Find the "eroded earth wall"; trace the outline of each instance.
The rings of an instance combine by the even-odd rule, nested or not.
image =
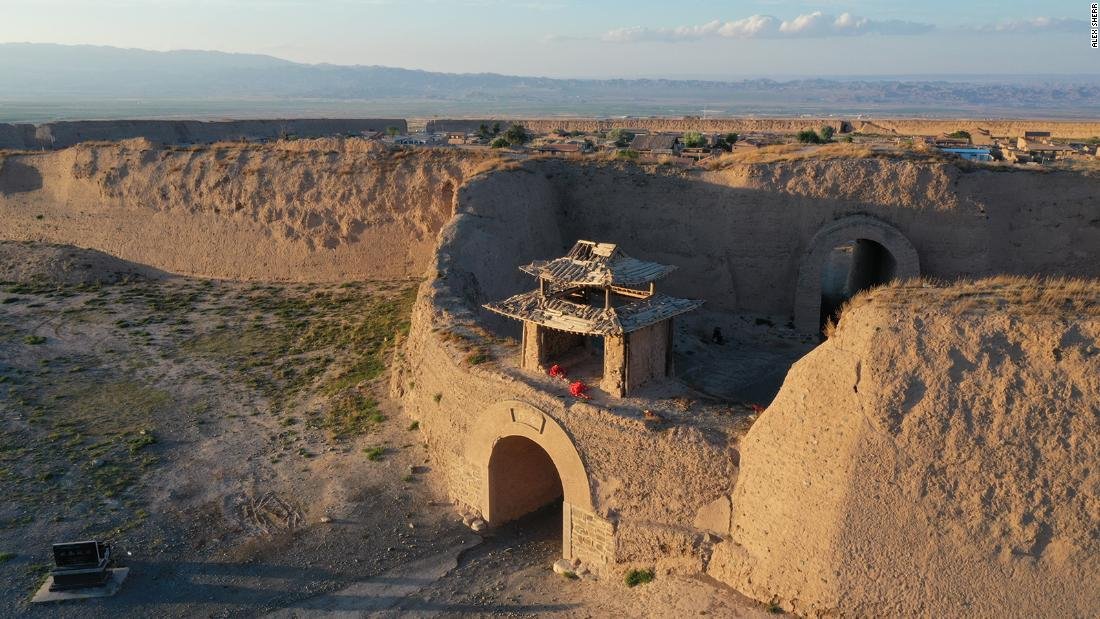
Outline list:
[[[842,159],[738,165],[718,171],[687,174],[667,169],[647,173],[633,166],[581,166],[558,164],[546,169],[561,188],[561,226],[566,239],[585,238],[618,243],[631,255],[680,267],[677,273],[657,287],[675,295],[706,299],[711,307],[733,308],[790,317],[795,304],[799,271],[818,231],[832,222],[862,214],[896,228],[916,249],[921,274],[946,279],[1004,273],[1100,276],[1100,179],[1067,173],[964,171],[949,164],[875,159]]]
[[[962,170],[950,164],[890,159],[811,160],[736,165],[715,171],[687,171],[666,167],[646,169],[629,164],[535,160],[522,163],[522,173],[543,178],[553,195],[541,204],[506,183],[487,187],[501,203],[542,209],[539,215],[560,228],[555,237],[527,247],[523,255],[558,256],[578,237],[618,243],[630,254],[680,267],[675,276],[658,285],[671,294],[706,299],[711,307],[752,311],[790,318],[797,303],[799,274],[821,228],[851,216],[869,217],[895,229],[916,250],[920,274],[946,279],[1003,273],[1100,276],[1100,177],[1062,172]],[[445,149],[390,150],[364,140],[303,140],[262,145],[225,144],[190,148],[161,147],[144,141],[79,146],[50,153],[5,155],[0,166],[0,210],[3,238],[79,244],[172,272],[214,277],[323,280],[421,275],[431,259],[440,229],[452,218],[454,192],[479,173],[519,165],[489,154]],[[481,282],[481,302],[519,291],[519,273]],[[497,259],[519,265],[520,257],[500,253]],[[488,233],[469,225],[471,236]]]
[[[156,120],[61,121],[39,124],[0,124],[0,149],[59,149],[90,141],[112,141],[141,138],[166,144],[184,144],[239,140],[270,140],[288,137],[309,138],[336,137],[368,131],[384,131],[392,126],[402,133],[408,131],[405,119],[275,119],[271,120],[232,120],[226,121]]]
[[[124,259],[176,273],[219,278],[327,281],[420,276],[434,251],[439,231],[451,218],[454,192],[473,174],[497,161],[492,155],[441,151],[392,151],[363,139],[301,140],[264,145],[219,144],[190,148],[164,147],[140,140],[108,145],[82,145],[63,150],[34,154],[0,155],[0,236],[6,239],[58,242],[99,249]]]
[[[845,313],[836,335],[794,365],[776,399],[745,436],[729,541],[716,549],[709,573],[762,601],[773,600],[802,615],[883,616],[1096,616],[1100,611],[1100,502],[1100,473],[1095,468],[1100,448],[1100,286],[1075,286],[1080,311],[1065,312],[1063,301],[1043,305],[1041,287],[1024,280],[1005,292],[976,287],[949,303],[919,289],[871,294],[880,297]]]

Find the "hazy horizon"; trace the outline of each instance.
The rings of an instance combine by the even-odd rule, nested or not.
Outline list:
[[[820,0],[802,1],[747,0],[736,4],[707,0],[676,3],[618,0],[585,3],[580,0],[285,0],[157,0],[8,0],[0,30],[1,41],[102,45],[160,51],[187,49],[260,54],[300,63],[398,67],[449,73],[489,73],[560,78],[635,78],[649,76],[729,78],[771,76],[1092,75],[1097,73],[1097,51],[1089,48],[1088,3],[1064,0],[1040,4],[1018,0],[928,1],[923,3]]]

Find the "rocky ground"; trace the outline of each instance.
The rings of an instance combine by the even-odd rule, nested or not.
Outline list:
[[[479,538],[462,525],[452,506],[428,490],[433,470],[414,426],[383,396],[386,364],[405,331],[416,282],[382,281],[336,285],[244,283],[167,277],[80,250],[4,243],[0,258],[0,475],[7,496],[0,506],[0,615],[79,617],[116,616],[305,616],[336,611],[442,615],[686,616],[700,614],[735,616],[763,611],[733,592],[711,583],[658,573],[656,581],[631,589],[621,582],[563,578],[550,570],[560,551],[560,512],[553,511]],[[119,595],[103,600],[42,606],[28,603],[50,568],[50,543],[91,538],[112,541],[119,564],[132,568]]]

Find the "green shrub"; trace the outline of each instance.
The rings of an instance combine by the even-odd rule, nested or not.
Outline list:
[[[625,581],[626,585],[631,588],[639,585],[648,583],[653,581],[655,577],[654,569],[643,569],[645,570],[632,569],[626,574]]]
[[[413,421],[407,428],[408,431],[417,431],[419,428],[419,421]]]
[[[38,345],[42,344],[46,342],[46,338],[42,336],[34,335],[29,335],[24,338],[24,343],[31,345]]]
[[[630,149],[625,149],[617,151],[615,157],[616,159],[627,160],[633,161],[639,159],[639,154],[637,151]]]
[[[821,143],[821,139],[819,135],[812,130],[802,130],[797,135],[798,142],[803,143],[817,144]]]
[[[490,148],[496,149],[508,147],[511,143],[503,137],[496,137],[490,144]]]
[[[363,452],[369,461],[376,461],[380,460],[383,456],[385,452],[385,448],[380,446],[373,447],[365,448],[364,447]]]
[[[491,358],[490,354],[485,349],[478,349],[469,353],[465,359],[468,365],[478,365],[490,360]]]

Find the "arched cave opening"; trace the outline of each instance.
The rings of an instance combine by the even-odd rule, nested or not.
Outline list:
[[[821,294],[820,325],[824,326],[828,321],[836,319],[844,303],[861,291],[890,282],[896,275],[896,259],[886,247],[879,243],[868,239],[856,239],[833,248],[826,257],[821,274]]]
[[[549,505],[561,504],[563,496],[563,487],[558,471],[547,452],[535,442],[523,436],[508,436],[496,441],[489,462],[489,492],[490,508],[494,525],[515,520]]]

